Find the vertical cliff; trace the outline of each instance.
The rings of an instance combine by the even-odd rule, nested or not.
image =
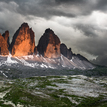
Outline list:
[[[8,43],[7,42],[1,34],[0,35],[0,55],[8,55],[9,53],[8,47]]]
[[[7,43],[7,44],[8,49],[10,44],[9,41],[9,31],[4,31],[6,32],[2,34],[2,35]]]
[[[23,23],[21,26],[16,32],[13,37],[13,39],[10,47],[11,53],[13,56],[20,56],[29,55],[34,53],[35,43],[35,36],[33,30],[30,28],[29,27],[27,23]]]
[[[60,57],[60,40],[57,35],[55,35],[53,31],[50,29],[46,29],[44,34],[43,35],[40,39],[38,44],[37,49],[39,53],[40,54],[44,56],[44,57],[51,58],[56,58]]]
[[[70,47],[69,50],[66,45],[63,43],[60,45],[60,50],[62,55],[63,55],[69,59],[72,59],[72,56],[73,54]]]

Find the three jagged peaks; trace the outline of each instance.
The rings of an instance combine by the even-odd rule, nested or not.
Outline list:
[[[39,41],[37,46],[35,46],[35,35],[33,31],[29,26],[27,23],[23,23],[15,33],[12,40],[11,45],[9,42],[9,31],[6,31],[2,36],[0,33],[0,55],[9,55],[9,50],[12,56],[23,56],[35,54],[36,55],[38,53],[44,57],[49,58],[57,58],[61,56],[61,54],[68,58],[69,60],[72,59],[72,56],[78,56],[80,58],[85,59],[84,57],[78,54],[78,55],[73,54],[70,47],[70,49],[66,48],[68,47],[63,43],[61,44],[59,37],[55,34],[53,30],[49,28],[45,30],[44,34],[41,37]]]

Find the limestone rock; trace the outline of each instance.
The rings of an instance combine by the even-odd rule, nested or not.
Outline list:
[[[72,56],[73,54],[70,47],[67,51],[67,57],[68,59],[72,59]]]
[[[9,48],[9,44],[10,46],[9,41],[9,31],[4,31],[6,32],[2,34],[4,35],[2,35],[7,43],[7,47]]]
[[[60,45],[60,50],[62,55],[63,55],[69,59],[72,59],[72,53],[71,48],[68,49],[66,45],[63,43]]]
[[[0,35],[0,55],[9,55],[8,45],[7,42],[1,34]]]
[[[50,58],[56,58],[60,57],[60,39],[56,36],[58,35],[55,35],[53,31],[49,28],[50,29],[46,29],[44,34],[43,35],[40,39],[38,44],[37,49],[39,53],[40,54],[45,57]]]
[[[67,47],[63,42],[60,46],[60,48],[61,54],[65,56],[66,58],[67,56],[67,51],[68,51]]]
[[[34,54],[37,55],[37,47],[35,46],[34,50]]]
[[[13,39],[11,45],[11,54],[14,56],[19,56],[30,55],[34,53],[35,43],[35,38],[34,40],[35,36],[34,33],[31,28],[30,29],[27,23],[23,23],[21,26],[16,32],[13,37]]]

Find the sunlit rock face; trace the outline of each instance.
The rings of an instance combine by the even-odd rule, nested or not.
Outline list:
[[[7,42],[1,34],[0,35],[0,55],[8,55],[9,53],[8,47],[8,43]]]
[[[34,53],[35,43],[35,38],[34,40],[35,36],[34,33],[31,28],[30,29],[27,23],[23,23],[21,26],[16,32],[13,37],[13,39],[10,47],[11,51],[11,54],[14,56],[21,56],[30,55]]]
[[[60,50],[62,55],[63,55],[69,59],[72,59],[72,53],[71,48],[68,49],[66,45],[63,43],[60,45]]]
[[[7,47],[9,48],[9,31],[4,31],[6,32],[2,34],[4,35],[2,35],[7,43]]]
[[[50,29],[46,29],[44,34],[43,35],[40,39],[38,44],[37,49],[39,53],[40,54],[45,57],[50,58],[56,58],[60,57],[61,53],[60,55],[60,39],[56,36],[58,35],[55,35],[53,31]]]

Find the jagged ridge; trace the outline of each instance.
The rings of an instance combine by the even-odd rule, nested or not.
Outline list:
[[[49,64],[52,65],[53,68],[58,68],[60,64],[60,67],[67,67],[71,69],[77,68],[80,69],[90,69],[94,67],[86,58],[79,54],[74,54],[71,50],[71,48],[68,49],[66,45],[63,43],[61,44],[60,40],[56,34],[50,28],[46,29],[44,34],[43,35],[40,39],[36,48],[35,43],[35,35],[33,31],[29,26],[27,23],[23,23],[16,32],[13,37],[12,43],[10,45],[9,40],[9,33],[7,30],[3,35],[0,35],[0,54],[3,55],[9,55],[9,50],[12,57],[13,57],[17,58],[18,62],[22,62],[19,59],[23,59],[23,61],[27,63],[23,56],[29,55],[33,55],[33,59],[29,59],[31,63],[33,60],[33,65],[34,67],[34,62],[36,62],[40,64],[45,64],[45,67],[48,66],[47,68],[49,68]],[[28,63],[28,65],[31,64],[27,59]],[[37,52],[39,55],[39,57],[37,57]],[[9,60],[7,60],[8,63]]]

